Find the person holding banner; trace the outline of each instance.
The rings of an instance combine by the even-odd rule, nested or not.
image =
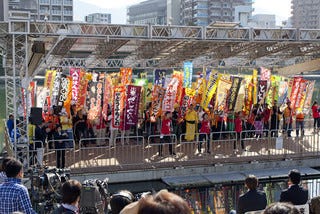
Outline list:
[[[283,114],[284,118],[284,129],[287,133],[287,136],[290,137],[291,137],[292,125],[292,110],[290,104],[291,106],[291,102],[289,99],[287,102],[287,106],[284,110]]]
[[[296,118],[296,135],[298,138],[299,134],[299,129],[301,129],[301,136],[304,136],[304,115],[301,109],[297,109]]]
[[[190,104],[190,106],[187,112],[185,117],[186,125],[186,133],[185,137],[186,141],[193,141],[195,137],[196,129],[197,131],[196,127],[198,122],[198,117],[197,113],[194,108],[193,104]]]
[[[167,111],[164,116],[162,122],[160,140],[161,138],[161,144],[165,143],[169,144],[169,151],[170,155],[176,155],[173,151],[173,149],[171,137],[170,135],[172,130],[171,125],[172,121],[171,120],[171,112]],[[159,146],[159,156],[161,156],[163,155],[162,150],[163,150],[162,147],[164,146],[160,145]]]

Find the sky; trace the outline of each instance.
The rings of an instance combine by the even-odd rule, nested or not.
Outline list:
[[[90,13],[99,12],[108,13],[112,13],[112,24],[126,24],[126,9],[128,6],[144,1],[142,0],[74,0],[74,7],[75,21],[84,21],[84,16]],[[276,19],[277,25],[281,25],[282,21],[287,20],[291,15],[291,0],[254,0],[253,6],[254,10],[253,14],[272,14],[276,15]]]

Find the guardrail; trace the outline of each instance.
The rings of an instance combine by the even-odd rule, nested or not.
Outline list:
[[[151,135],[147,137],[139,136],[132,136],[116,137],[113,142],[108,138],[90,138],[82,139],[72,148],[66,149],[66,166],[78,172],[114,171],[162,168],[178,166],[197,165],[208,165],[239,162],[264,161],[290,159],[299,159],[316,157],[320,154],[319,137],[319,133],[314,133],[309,130],[304,136],[296,136],[294,131],[291,138],[280,130],[276,131],[279,134],[271,137],[270,130],[268,130],[268,136],[264,136],[267,132],[260,136],[250,135],[250,131],[244,131],[237,136],[237,132],[227,132],[211,133],[209,137],[209,149],[207,146],[207,139],[200,141],[200,133],[196,133],[193,141],[189,141],[185,140],[185,134],[181,134],[178,139],[176,135],[167,135],[169,138],[169,143],[164,143],[161,135]],[[47,166],[56,166],[55,156],[58,150],[46,148],[44,161]],[[158,153],[162,147],[162,156]],[[170,145],[173,149],[170,155]],[[100,140],[99,146],[95,143]],[[242,142],[244,146],[242,149]]]

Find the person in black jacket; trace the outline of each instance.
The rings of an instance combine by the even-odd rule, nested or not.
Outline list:
[[[67,132],[64,131],[63,132],[60,124],[56,125],[56,130],[54,134],[54,138],[56,153],[56,164],[57,168],[65,168],[65,153],[66,143],[66,139],[68,139],[68,135]]]
[[[61,189],[62,199],[62,203],[60,207],[55,210],[54,210],[52,214],[75,214],[79,213],[79,204],[81,192],[81,183],[76,180],[71,180],[67,181],[63,184]]]
[[[237,214],[243,214],[250,211],[264,210],[267,205],[267,203],[266,194],[262,191],[257,190],[258,183],[258,179],[253,175],[249,175],[245,180],[245,185],[249,190],[245,193],[240,196],[238,202],[237,210]]]
[[[280,202],[290,202],[294,205],[302,205],[307,203],[308,199],[308,190],[304,189],[301,187],[299,185],[301,179],[301,175],[299,171],[295,169],[293,169],[288,173],[289,178],[288,185],[289,183],[289,188],[281,192],[280,198]]]

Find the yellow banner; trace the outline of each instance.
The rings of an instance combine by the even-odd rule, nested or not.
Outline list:
[[[253,87],[253,104],[256,104],[257,102],[257,90],[258,78],[257,80],[258,76],[258,72],[255,68],[253,71],[252,79]]]
[[[213,70],[212,70],[210,74],[209,78],[205,92],[202,97],[201,106],[202,108],[207,109],[208,106],[213,96],[216,91],[219,80],[219,79],[221,76],[221,74],[219,74]]]

